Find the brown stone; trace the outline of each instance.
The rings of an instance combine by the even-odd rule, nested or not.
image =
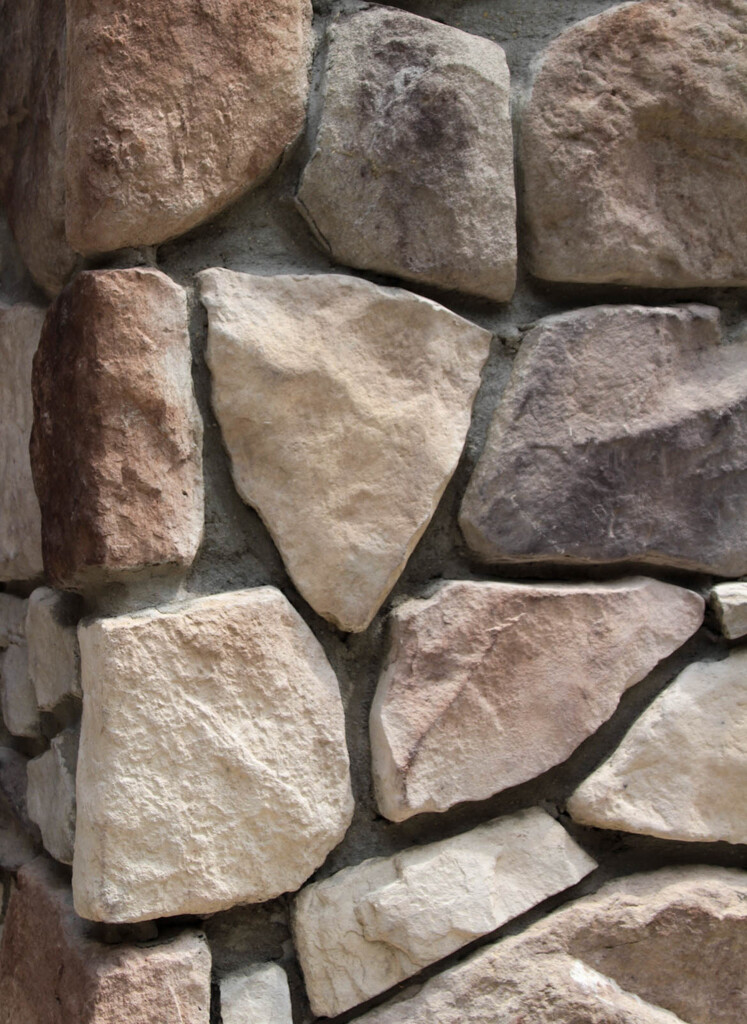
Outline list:
[[[202,426],[193,393],[185,292],[162,273],[147,269],[84,272],[79,274],[51,308],[34,363],[35,420],[31,445],[34,479],[41,506],[44,562],[47,575],[59,586],[73,589],[149,568],[189,566],[201,539],[203,512],[201,457]]]

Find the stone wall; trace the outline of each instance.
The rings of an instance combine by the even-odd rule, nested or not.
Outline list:
[[[408,0],[391,7],[332,0],[121,0],[0,0],[0,394],[0,1024],[305,1024],[322,1017],[378,1023],[743,1024],[747,1011],[747,10],[744,0],[642,0],[616,7],[602,0]]]

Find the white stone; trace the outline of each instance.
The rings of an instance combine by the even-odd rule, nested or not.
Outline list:
[[[51,710],[64,698],[72,695],[81,696],[79,656],[76,630],[77,610],[74,598],[46,587],[35,590],[29,598],[26,622],[26,636],[28,647],[29,673],[39,707],[44,710]]]
[[[28,775],[27,798],[28,816],[39,826],[44,847],[51,856],[64,864],[72,864],[75,832],[75,777],[79,737],[78,729],[69,729],[63,731],[51,741],[50,748],[42,755],[29,761],[27,768]]]
[[[39,711],[28,671],[28,651],[25,643],[12,643],[0,656],[0,703],[4,722],[11,734],[19,737],[36,738],[41,735]]]
[[[737,639],[747,634],[747,582],[741,582],[720,583],[712,589],[710,595],[710,601],[715,611],[724,635],[729,639]]]
[[[223,1024],[292,1024],[292,1010],[287,975],[279,965],[270,963],[259,965],[223,978],[220,983],[221,1015]]]

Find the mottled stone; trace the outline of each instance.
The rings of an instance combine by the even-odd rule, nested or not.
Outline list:
[[[79,589],[147,570],[189,566],[201,541],[203,518],[202,425],[193,392],[185,291],[163,274],[150,268],[83,272],[65,290],[50,311],[34,363],[34,426],[31,442],[32,469],[42,511],[42,538],[45,569],[51,581],[62,588]]]
[[[207,358],[213,377],[213,404],[231,460],[234,481],[242,498],[257,509],[273,537],[296,586],[315,611],[345,630],[364,631],[397,579],[429,521],[458,462],[470,422],[471,411],[491,335],[431,301],[406,292],[339,275],[261,277],[215,269],[200,274],[202,297],[209,314]]]
[[[546,50],[522,123],[524,184],[530,270],[540,277],[562,281],[605,282],[661,287],[747,285],[747,49],[747,6],[740,0],[649,0],[617,7],[574,25]]]
[[[735,577],[747,572],[747,343],[720,344],[719,310],[698,304],[674,307],[598,306],[541,320],[525,337],[489,431],[487,442],[463,501],[459,522],[471,550],[486,562],[544,561],[660,564]]]
[[[24,864],[33,859],[38,853],[40,836],[37,828],[28,816],[26,799],[27,791],[27,758],[11,748],[0,747],[0,868],[16,871]]]
[[[336,21],[330,30],[322,116],[311,159],[303,173],[297,204],[322,244],[338,262],[448,289],[456,289],[502,302],[512,298],[516,276],[516,214],[508,69],[503,50],[491,41],[409,13],[375,6]]]
[[[58,861],[71,865],[73,860],[75,829],[75,779],[79,738],[78,728],[65,730],[52,740],[48,751],[28,763],[27,805],[29,818],[40,828],[43,844],[48,853]]]
[[[747,582],[720,583],[710,591],[710,602],[715,612],[724,635],[729,639],[737,639],[747,635]]]
[[[80,613],[80,604],[74,596],[57,592],[49,588],[43,587],[35,590],[29,598],[26,622],[26,638],[28,646],[29,673],[38,705],[42,710],[52,710],[64,699],[70,696],[81,696],[79,657],[76,628]]]
[[[312,1010],[320,1016],[333,1016],[384,991],[478,937],[492,931],[553,894],[575,884],[597,866],[547,813],[535,808],[486,824],[457,837],[408,850],[390,858],[371,859],[304,888],[296,900],[294,915],[294,934]]]
[[[318,642],[284,596],[272,587],[264,587],[193,600],[181,607],[96,620],[79,628],[84,702],[77,780],[78,803],[73,879],[76,910],[89,919],[122,922],[174,915],[211,913],[239,903],[260,902],[298,888],[343,838],[353,811],[342,704],[336,678]]]
[[[220,983],[221,1015],[223,1024],[292,1024],[291,1002],[287,976],[284,970],[277,964],[261,964],[223,978]]]

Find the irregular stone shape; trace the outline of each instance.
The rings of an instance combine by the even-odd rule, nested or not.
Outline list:
[[[687,841],[747,843],[747,808],[744,795],[747,789],[747,650],[739,649],[720,662],[699,662],[689,666],[661,693],[634,724],[610,758],[582,783],[567,803],[573,818],[584,824]]]
[[[333,1016],[380,993],[478,937],[497,928],[553,894],[575,884],[597,865],[574,843],[562,827],[538,807],[486,824],[460,836],[406,851],[393,857],[369,860],[306,887],[295,900],[294,933],[312,1010],[320,1016]]]
[[[29,454],[29,441],[33,422],[32,377],[32,363],[45,315],[43,311],[31,305],[23,303],[7,307],[0,305],[0,363],[4,371],[0,374],[0,474],[0,581],[34,579],[42,574],[41,523],[39,504],[34,489]]]
[[[189,566],[200,543],[203,523],[202,425],[193,392],[185,291],[163,274],[150,268],[79,273],[50,310],[34,362],[34,427],[31,440],[32,469],[42,511],[44,565],[50,580],[62,588],[80,589],[147,569]]]
[[[78,728],[65,730],[53,739],[48,751],[28,763],[28,779],[27,800],[29,817],[39,826],[44,847],[57,861],[71,865],[73,861],[76,804],[75,793],[75,779],[79,738]]]
[[[316,639],[283,595],[271,586],[197,599],[173,610],[154,610],[95,621],[79,628],[84,699],[77,781],[78,803],[73,879],[76,910],[89,919],[116,922],[136,921],[163,916],[210,913],[243,902],[260,902],[298,888],[343,838],[353,811],[343,712],[337,681]]]
[[[14,871],[37,856],[40,838],[38,829],[28,816],[26,799],[27,791],[27,759],[17,751],[6,747],[0,747],[0,867]]]
[[[508,70],[503,49],[489,40],[404,12],[374,6],[337,21],[329,31],[330,46],[324,88],[324,105],[315,150],[299,185],[298,205],[324,247],[341,263],[502,301],[512,298],[516,279],[516,213]]]
[[[213,404],[231,460],[234,480],[240,496],[258,510],[274,539],[296,586],[315,611],[346,631],[364,631],[391,589],[424,531],[457,464],[465,440],[482,367],[488,355],[490,334],[429,300],[354,278],[336,275],[262,277],[215,269],[200,274],[202,298],[209,315],[207,359],[213,376]]]
[[[28,646],[29,674],[39,707],[44,710],[52,710],[63,699],[70,696],[81,696],[79,655],[76,628],[80,613],[80,606],[74,597],[43,587],[34,591],[29,598],[26,625],[26,637]]]
[[[710,595],[710,601],[715,611],[723,633],[729,639],[737,639],[747,634],[747,582],[721,583],[712,589]]]
[[[747,285],[747,53],[742,46],[747,32],[747,6],[740,0],[650,0],[633,5],[627,4],[581,22],[563,34],[546,50],[522,124],[522,148],[530,270],[539,277],[562,281],[605,282],[661,287]]]
[[[25,628],[28,606],[28,601],[7,593],[0,591],[0,649],[4,649],[13,644],[22,644],[25,640]]]
[[[259,965],[221,979],[220,985],[221,1015],[223,1024],[292,1024],[292,1010],[287,975],[279,965],[270,963]]]
[[[459,522],[470,548],[484,561],[622,562],[661,564],[732,577],[747,572],[747,537],[743,528],[747,515],[747,343],[720,345],[719,310],[697,304],[677,307],[599,306],[547,318],[525,336],[509,382],[493,419],[486,444],[463,501]]]
[[[4,652],[0,653],[0,704],[5,725],[13,736],[32,738],[41,737],[41,727],[38,707],[28,670],[28,651],[25,643],[12,643]]]
[[[139,1024],[146,1021],[180,1024],[208,1024],[210,1017],[210,953],[203,935],[194,931],[182,931],[163,943],[106,945],[90,937],[90,927],[74,913],[69,885],[63,872],[41,857],[19,871],[18,886],[10,902],[0,952],[0,1024]]]
[[[423,811],[442,811],[463,800],[479,800],[531,778],[562,762],[615,711],[621,695],[695,632],[703,619],[704,600],[693,592],[641,577],[600,584],[520,584],[449,581],[426,600],[410,600],[398,606],[391,616],[391,646],[371,710],[370,725],[374,780],[379,808],[385,816],[398,822]]]
[[[186,231],[210,217],[267,176],[304,125],[310,53],[311,3],[307,0],[223,0],[175,5],[167,0],[68,0],[68,67],[67,84],[66,219],[68,239],[77,251],[90,254],[130,246],[157,244]]]
[[[563,908],[520,934],[490,946],[464,962],[427,981],[413,996],[393,1002],[358,1019],[367,1024],[486,1024],[497,1021],[554,1024],[743,1024],[747,1010],[747,991],[744,968],[747,955],[747,874],[741,871],[695,865],[633,876],[610,882],[597,893]]]

